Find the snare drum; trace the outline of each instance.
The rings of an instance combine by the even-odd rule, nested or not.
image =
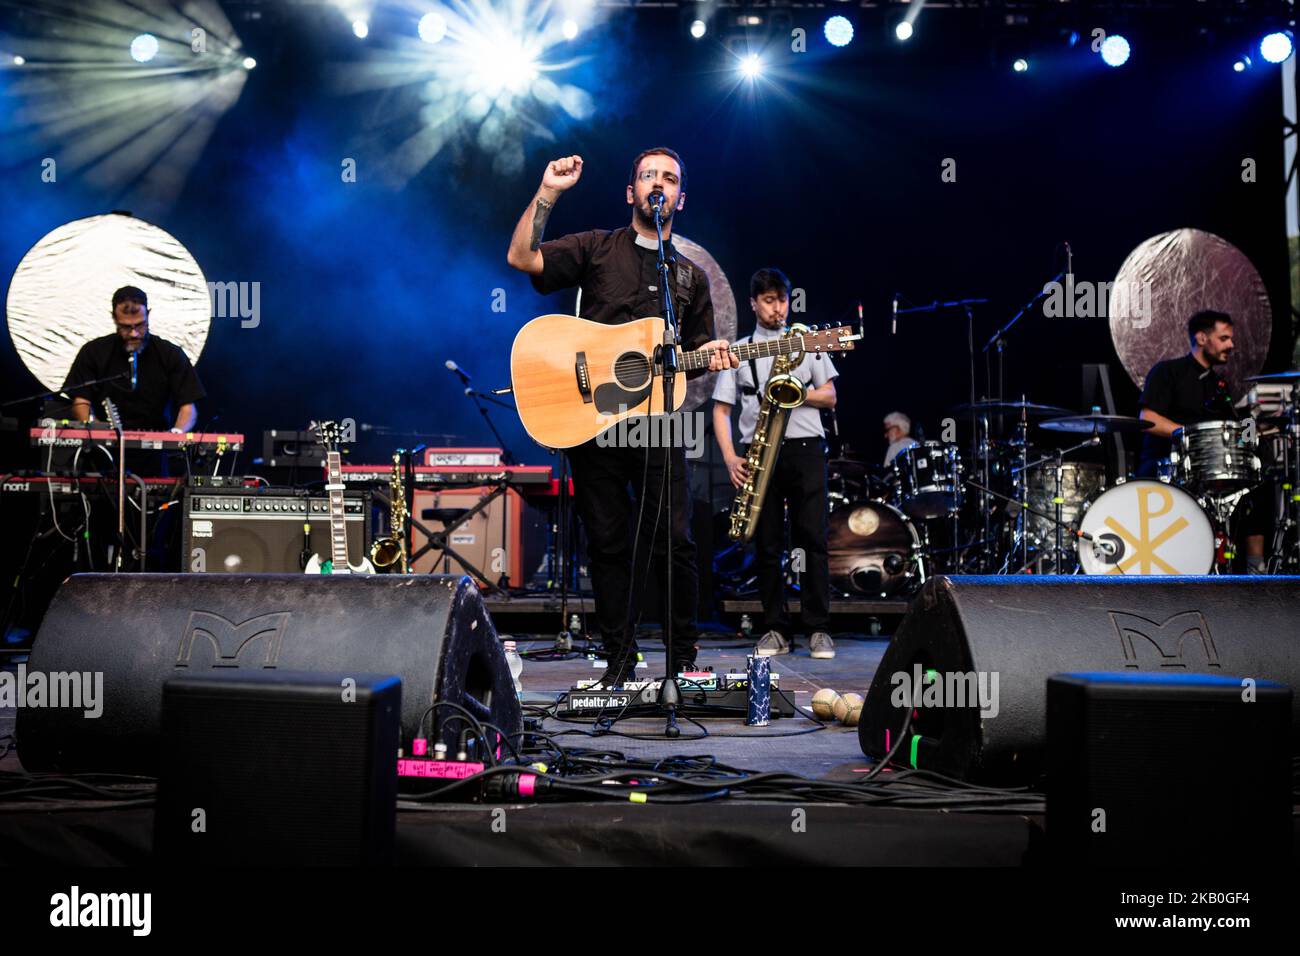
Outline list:
[[[1182,484],[1205,493],[1223,494],[1249,487],[1258,483],[1260,466],[1257,450],[1258,445],[1254,419],[1241,421],[1213,421],[1190,424],[1174,431],[1172,456],[1176,476]]]
[[[892,506],[881,502],[863,501],[837,507],[829,517],[828,551],[830,581],[836,587],[852,595],[888,596],[901,592],[918,580],[917,557],[920,550],[920,538],[913,524]]]
[[[1137,480],[1122,483],[1102,492],[1087,507],[1079,530],[1090,538],[1079,538],[1078,551],[1082,571],[1090,574],[1175,575],[1209,573],[1215,558],[1215,536],[1212,523],[1195,498],[1178,487],[1154,480]]]
[[[955,514],[960,510],[962,502],[961,474],[962,466],[957,445],[928,441],[902,450],[894,459],[893,465],[898,481],[899,500],[903,511],[912,518],[920,520],[938,518]]]

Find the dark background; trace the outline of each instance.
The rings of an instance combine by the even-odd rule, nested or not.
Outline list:
[[[821,35],[827,9],[778,16],[776,40],[749,39],[769,63],[761,81],[739,84],[720,25],[698,43],[686,35],[683,10],[619,10],[549,58],[590,57],[557,77],[587,89],[597,108],[587,121],[547,115],[522,132],[523,172],[503,174],[489,152],[457,140],[405,184],[374,173],[420,118],[412,89],[345,95],[330,87],[338,64],[383,59],[387,32],[412,30],[409,14],[375,11],[370,41],[357,41],[337,8],[311,5],[224,3],[247,51],[260,60],[236,105],[224,115],[173,205],[152,204],[125,181],[113,190],[61,175],[57,186],[40,182],[39,156],[58,156],[67,143],[15,118],[14,70],[0,71],[4,124],[0,275],[11,276],[23,254],[48,231],[69,220],[124,207],[167,230],[189,247],[210,281],[261,281],[262,318],[255,330],[216,318],[198,369],[210,396],[200,407],[200,426],[243,431],[257,455],[263,428],[294,429],[326,416],[425,432],[452,432],[470,446],[493,443],[477,412],[442,362],[454,357],[483,388],[508,384],[508,353],[514,332],[535,314],[572,309],[571,294],[542,299],[504,260],[509,234],[549,159],[577,152],[586,159],[582,182],[560,200],[547,234],[624,225],[630,217],[623,194],[632,155],[649,145],[671,145],[686,158],[688,203],[677,228],[709,250],[727,273],[739,303],[741,334],[752,328],[746,281],[758,266],[780,266],[806,294],[806,322],[836,322],[866,307],[866,341],[841,363],[839,424],[853,445],[875,460],[883,451],[880,418],[904,409],[937,438],[943,411],[969,393],[965,319],[956,312],[904,318],[890,335],[889,302],[897,290],[911,303],[966,296],[990,298],[975,314],[976,348],[1064,265],[1062,239],[1073,245],[1077,280],[1110,281],[1129,250],[1153,234],[1181,226],[1209,230],[1237,245],[1262,273],[1275,313],[1269,369],[1285,367],[1291,350],[1280,70],[1261,61],[1241,75],[1231,71],[1232,57],[1262,31],[1252,22],[1196,21],[1178,10],[1144,15],[1075,7],[1008,27],[1001,11],[926,9],[910,44],[896,43],[890,31],[898,13],[836,6],[858,30],[849,48],[833,50]],[[1133,412],[1137,393],[1115,357],[1105,319],[1048,319],[1037,313],[1022,320],[1008,343],[1007,391],[1074,408],[1082,405],[1080,363],[1109,362],[1121,411]],[[1128,66],[1110,70],[1087,47],[1093,26],[1122,28],[1135,47]],[[39,389],[5,336],[0,344],[1,400]],[[494,418],[517,455],[528,464],[550,461],[504,408]],[[7,46],[43,22],[30,12],[4,14]],[[353,460],[386,461],[394,443],[369,439]],[[808,53],[790,53],[788,26],[806,28]],[[340,182],[340,161],[357,159],[358,183]],[[1033,61],[1028,75],[1014,75],[1009,62],[1024,50]],[[1257,159],[1257,183],[1240,179],[1244,157]],[[957,182],[941,182],[941,162],[956,159]],[[495,289],[505,290],[506,311],[492,311]]]

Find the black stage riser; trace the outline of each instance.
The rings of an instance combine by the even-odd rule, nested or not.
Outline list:
[[[1294,635],[1300,618],[1300,577],[1247,577],[953,576],[930,579],[919,592],[883,656],[867,696],[858,736],[865,754],[878,757],[886,752],[885,729],[893,743],[907,713],[890,702],[898,694],[895,674],[913,674],[916,663],[941,673],[984,674],[989,690],[993,673],[998,677],[997,716],[982,717],[979,707],[919,708],[912,730],[922,735],[917,750],[917,765],[974,781],[1032,781],[1040,772],[1046,746],[1046,684],[1051,675],[1066,672],[1153,672],[1200,673],[1269,680],[1300,687],[1300,644]],[[1292,707],[1292,750],[1300,739],[1300,699]],[[896,759],[905,762],[911,757],[911,735]]]
[[[431,702],[456,702],[511,734],[521,729],[521,713],[502,648],[476,588],[468,578],[451,576],[297,575],[167,575],[95,574],[72,576],[58,592],[35,640],[28,672],[103,672],[103,713],[95,720],[72,708],[18,708],[17,745],[20,760],[29,771],[109,771],[157,774],[162,686],[169,678],[217,670],[274,669],[396,675],[402,680],[402,736],[407,748]],[[447,721],[452,709],[440,707],[433,715],[445,728],[442,735],[451,746],[467,724]]]

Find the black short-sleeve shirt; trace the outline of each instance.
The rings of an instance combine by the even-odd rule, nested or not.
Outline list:
[[[1210,407],[1220,394],[1220,375],[1212,368],[1204,368],[1191,354],[1157,363],[1148,374],[1139,403],[1140,408],[1149,409],[1182,425],[1224,419],[1225,413]],[[1154,474],[1156,461],[1170,455],[1171,445],[1170,440],[1143,434],[1138,474],[1148,476]]]
[[[530,278],[535,289],[545,295],[576,286],[582,288],[581,318],[606,324],[616,324],[663,314],[655,249],[637,245],[635,231],[631,226],[614,230],[596,230],[572,234],[542,243],[543,272]],[[670,286],[680,327],[681,344],[685,351],[695,350],[714,338],[714,321],[708,277],[699,267],[669,243],[669,254],[676,259],[670,266]],[[687,375],[693,377],[706,372],[701,369]]]
[[[182,349],[176,345],[151,334],[137,361],[137,388],[132,390],[129,377],[130,362],[120,336],[115,333],[87,341],[80,349],[67,376],[64,389],[71,397],[90,400],[94,418],[104,420],[103,398],[110,397],[117,406],[125,429],[167,430],[174,424],[176,411],[183,405],[196,402],[206,395],[195,370]],[[80,383],[123,374],[128,377],[93,386],[84,386]]]

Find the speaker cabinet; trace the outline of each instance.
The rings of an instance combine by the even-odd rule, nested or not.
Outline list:
[[[481,572],[489,583],[496,584],[503,574],[508,575],[511,585],[519,586],[524,582],[521,519],[524,503],[520,493],[510,488],[451,532],[446,543]],[[414,495],[413,513],[415,520],[432,534],[443,530],[445,524],[434,519],[421,517],[427,508],[473,510],[496,489],[485,487],[433,491],[417,489]],[[415,572],[475,575],[465,564],[432,545],[430,539],[417,529],[411,567]]]
[[[917,594],[884,654],[867,695],[858,734],[865,755],[879,757],[896,741],[910,709],[913,715],[907,739],[895,759],[965,779],[995,782],[1031,781],[1041,773],[1046,749],[1047,680],[1057,672],[1210,674],[1275,681],[1295,687],[1300,681],[1300,644],[1293,639],[1300,600],[1300,577],[953,576],[930,579]],[[1291,748],[1297,747],[1300,714],[1293,700]]]
[[[161,714],[162,748],[154,847],[158,861],[183,865],[262,866],[347,866],[391,864],[394,842],[401,687],[398,677],[366,674],[270,671],[262,670],[174,678],[164,683]]]
[[[57,592],[34,643],[27,671],[101,674],[103,711],[95,720],[70,707],[20,708],[17,719],[18,757],[28,771],[110,771],[156,775],[159,766],[161,693],[168,679],[193,675],[289,670],[398,675],[403,683],[401,719],[403,745],[408,747],[422,724],[427,738],[443,739],[453,751],[463,719],[451,720],[452,708],[434,706],[449,701],[512,734],[522,728],[520,707],[500,643],[476,586],[465,577],[378,575],[233,575],[90,574],[71,576]]]
[[[194,572],[237,573],[294,573],[305,568],[304,553],[330,558],[329,506],[327,496],[306,497],[287,490],[251,493],[244,489],[201,488],[185,490],[182,567]],[[350,561],[355,564],[370,553],[370,492],[344,492],[345,526]]]
[[[1271,859],[1288,863],[1292,840],[1290,731],[1293,692],[1277,682],[1226,675],[1141,673],[1056,675],[1047,681],[1047,842],[1055,863],[1120,866],[1204,867],[1208,865],[1250,866]]]

